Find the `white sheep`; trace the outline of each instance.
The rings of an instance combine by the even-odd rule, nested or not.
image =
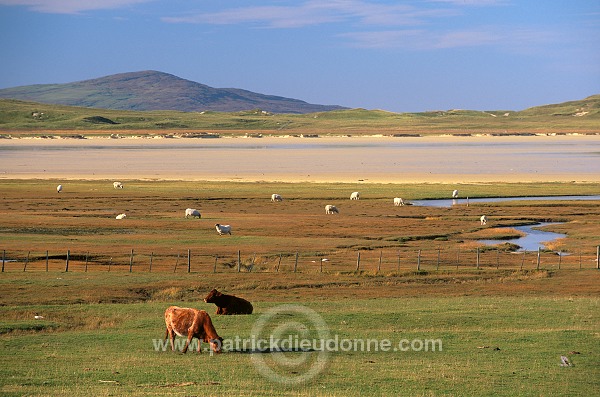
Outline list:
[[[121,182],[115,181],[113,184],[114,189],[123,189],[123,184]]]
[[[393,200],[394,206],[404,206],[404,204],[403,199],[399,197],[395,197]]]
[[[118,215],[117,215],[115,219],[124,219],[126,216],[127,215],[123,213]]]
[[[232,226],[228,225],[215,224],[215,227],[219,235],[227,234],[231,235],[231,227]]]
[[[187,208],[185,211],[185,218],[191,217],[194,218],[201,218],[201,214],[197,209]]]
[[[283,199],[281,195],[277,194],[272,194],[271,199],[272,202],[279,202],[283,201]]]
[[[458,198],[458,190],[453,190],[452,194],[452,198]]]
[[[327,205],[326,204],[325,209],[326,214],[330,214],[339,213],[339,211],[336,206],[332,205]]]
[[[63,190],[63,186],[59,184],[56,189],[57,189],[57,193],[59,193]]]
[[[486,225],[487,223],[487,219],[486,215],[482,215],[480,219],[481,226],[482,225]]]
[[[360,198],[360,193],[358,192],[353,192],[350,197],[350,200],[359,200]]]

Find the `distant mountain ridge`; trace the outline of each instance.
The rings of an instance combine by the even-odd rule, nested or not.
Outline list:
[[[0,89],[0,98],[6,98],[52,104],[119,110],[174,110],[188,112],[213,111],[230,112],[259,109],[274,113],[285,113],[300,114],[347,109],[343,106],[310,104],[301,100],[271,95],[267,95],[236,88],[215,88],[159,71],[142,71],[116,74],[94,79],[62,84],[42,84]]]

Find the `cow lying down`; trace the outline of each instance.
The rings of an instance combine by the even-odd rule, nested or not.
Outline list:
[[[185,346],[182,352],[186,353],[189,346],[195,336],[198,340],[198,352],[201,352],[201,345],[203,341],[209,343],[212,350],[216,353],[221,353],[222,339],[218,335],[213,325],[210,317],[206,311],[189,308],[184,308],[173,306],[166,309],[165,313],[166,333],[165,338],[169,338],[173,352],[175,350],[174,341],[176,335],[186,337],[187,339]]]
[[[231,295],[223,294],[214,289],[203,299],[207,303],[214,303],[217,307],[216,314],[230,315],[233,314],[251,314],[253,311],[253,306],[248,300]]]

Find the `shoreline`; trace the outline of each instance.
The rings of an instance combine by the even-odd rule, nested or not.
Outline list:
[[[600,183],[600,162],[580,165],[577,172],[572,171],[572,162],[583,156],[598,156],[600,145],[600,135],[574,134],[565,135],[535,134],[502,136],[492,135],[464,136],[449,135],[397,137],[388,135],[307,137],[284,136],[200,138],[90,137],[84,139],[70,138],[24,138],[0,139],[0,180],[22,179],[93,180],[169,180],[241,182],[340,183],[422,183],[565,182]],[[553,157],[552,150],[566,151]]]

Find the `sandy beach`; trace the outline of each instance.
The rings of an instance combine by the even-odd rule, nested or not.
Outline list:
[[[187,138],[124,138],[52,139],[28,138],[0,140],[0,179],[124,179],[243,181],[404,183],[461,183],[502,181],[507,182],[538,182],[561,181],[600,182],[600,135],[569,135],[543,136],[468,136],[402,137],[377,136],[367,137],[328,137],[310,138],[286,137],[193,139]]]

